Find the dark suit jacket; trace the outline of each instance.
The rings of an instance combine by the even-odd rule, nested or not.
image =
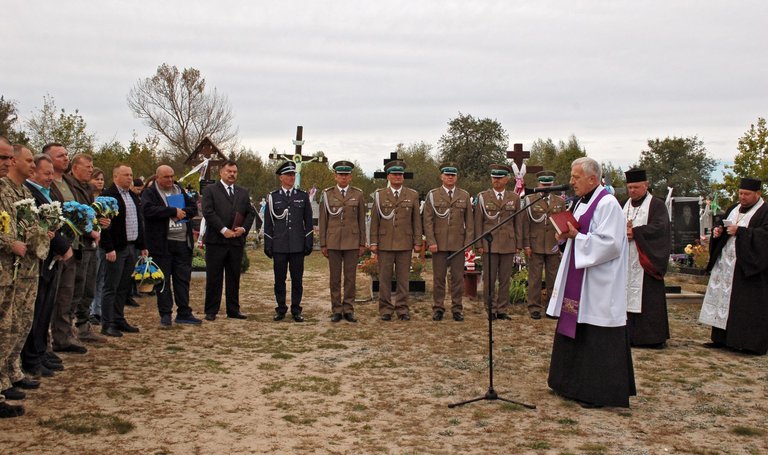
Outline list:
[[[213,184],[206,186],[202,193],[202,212],[207,224],[204,239],[205,244],[244,246],[247,235],[254,221],[257,212],[250,202],[249,190],[234,184],[234,196],[231,200],[220,180]],[[235,238],[227,239],[220,233],[224,226],[232,230],[236,212],[242,215],[244,219],[242,226],[245,230],[245,235]]]
[[[81,183],[70,174],[64,174],[63,179],[68,185],[74,196],[76,202],[90,206],[94,200],[89,187],[86,185]],[[79,237],[81,242],[79,248],[83,247],[87,249],[95,249],[95,240],[88,234]],[[51,184],[51,196],[53,200],[60,201],[63,205],[64,201],[63,196],[56,186],[57,185]]]
[[[101,231],[101,238],[100,247],[107,252],[122,250],[127,246],[126,221],[126,208],[125,203],[122,198],[116,185],[114,183],[103,191],[102,195],[114,197],[118,202],[119,210],[119,214],[112,219],[109,227]],[[134,193],[129,191],[129,193],[136,207],[138,223],[138,236],[135,242],[136,248],[140,250],[145,249],[144,234],[144,226],[140,200]]]
[[[49,270],[50,264],[54,256],[60,256],[66,253],[70,246],[70,242],[57,230],[54,237],[51,241],[49,254],[40,267],[40,275],[46,282],[50,281],[56,274],[56,268]],[[50,202],[42,193],[42,192],[33,185],[26,181],[25,184],[32,194],[38,207],[42,205]]]
[[[272,204],[267,203],[264,223],[265,251],[272,253],[284,254],[289,253],[311,253],[313,245],[313,227],[312,210],[308,194],[304,190],[294,189],[295,193],[290,199],[282,194],[281,188],[270,194]],[[285,219],[273,218],[271,214],[272,210],[277,216],[281,216],[287,208],[288,213]]]
[[[145,242],[151,256],[168,253],[167,244],[169,225],[169,219],[176,217],[176,208],[167,206],[155,183],[143,191],[141,197],[142,212],[144,217],[145,225]],[[197,215],[197,208],[193,199],[182,189],[178,185],[174,185],[181,190],[181,193],[185,198],[184,210],[186,214],[185,220],[190,220]],[[193,235],[191,223],[187,222],[187,244],[191,249],[193,245]]]

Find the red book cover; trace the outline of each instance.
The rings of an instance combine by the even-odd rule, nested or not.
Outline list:
[[[561,212],[550,215],[549,219],[555,228],[558,234],[562,234],[564,232],[568,232],[569,230],[567,223],[570,222],[574,229],[578,230],[580,226],[578,222],[573,215],[572,212],[566,210]]]
[[[232,228],[231,229],[233,230],[239,227],[243,227],[244,220],[244,216],[243,214],[239,212],[235,212]]]

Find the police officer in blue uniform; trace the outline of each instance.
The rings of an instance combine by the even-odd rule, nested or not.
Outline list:
[[[296,177],[296,164],[292,161],[287,161],[279,166],[276,172],[282,186],[268,195],[264,223],[265,254],[272,259],[275,280],[274,290],[277,306],[274,320],[279,321],[284,319],[288,309],[286,303],[286,277],[289,270],[291,277],[291,312],[294,322],[303,322],[301,302],[303,290],[304,257],[312,253],[313,241],[313,226],[312,211],[308,193],[294,186]]]

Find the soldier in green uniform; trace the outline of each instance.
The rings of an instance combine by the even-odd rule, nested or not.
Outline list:
[[[40,385],[36,381],[26,378],[21,368],[20,354],[32,324],[32,319],[36,294],[40,260],[47,257],[50,237],[40,226],[39,222],[33,213],[23,232],[19,232],[16,203],[28,198],[35,207],[33,196],[23,182],[33,174],[35,168],[33,155],[29,149],[16,144],[13,148],[13,158],[0,190],[0,209],[10,215],[11,221],[6,232],[0,238],[1,248],[5,254],[1,256],[2,277],[0,303],[2,337],[0,344],[0,392],[7,399],[24,399],[24,393],[18,388],[33,388]]]
[[[422,237],[422,226],[418,194],[415,190],[403,186],[406,163],[399,160],[392,160],[384,167],[390,187],[377,190],[374,194],[374,203],[371,211],[370,244],[371,251],[378,256],[380,286],[379,291],[379,308],[380,316],[383,321],[391,321],[394,312],[400,320],[410,320],[409,310],[407,305],[409,273],[413,250],[420,253],[423,242]],[[390,283],[392,279],[394,265],[397,287],[394,306],[392,302]]]
[[[440,167],[442,186],[432,189],[428,194],[423,209],[423,227],[428,249],[432,253],[433,275],[433,320],[442,321],[445,310],[444,303],[446,288],[446,278],[449,267],[451,272],[450,288],[451,292],[451,310],[454,321],[464,321],[462,304],[463,288],[464,258],[462,254],[456,255],[449,263],[447,258],[452,253],[459,250],[473,239],[474,227],[473,212],[470,195],[467,191],[456,187],[458,168],[452,164],[445,164]]]
[[[482,255],[483,265],[483,280],[484,286],[490,286],[492,301],[491,313],[493,319],[509,320],[509,290],[515,255],[522,247],[522,216],[518,216],[493,232],[492,254],[487,254],[488,242],[482,240],[480,245],[477,249],[478,254]],[[510,166],[503,164],[495,164],[490,166],[490,171],[492,188],[478,194],[474,211],[475,225],[475,234],[479,235],[493,228],[520,208],[520,196],[513,191],[506,190],[512,170]],[[497,280],[499,284],[498,292],[494,291]],[[489,264],[491,265],[489,277]],[[488,292],[486,288],[484,295]]]
[[[544,198],[531,205],[527,210],[523,225],[523,247],[528,260],[528,311],[532,319],[540,319],[543,308],[541,301],[541,292],[542,270],[545,270],[547,297],[551,296],[555,278],[559,267],[561,255],[556,238],[555,240],[556,230],[547,218],[551,214],[565,211],[565,202],[562,197],[546,192]],[[553,184],[556,176],[555,172],[543,170],[537,173],[538,187],[547,187]],[[539,196],[530,195],[526,197],[526,203],[533,198]]]
[[[343,318],[350,322],[357,322],[354,313],[356,270],[358,259],[364,252],[366,243],[365,208],[364,193],[359,189],[351,186],[353,163],[346,161],[339,161],[333,164],[337,185],[324,190],[321,196],[320,204],[319,227],[321,252],[329,261],[332,312],[331,321],[338,322]],[[342,291],[342,268],[343,270],[343,296]]]

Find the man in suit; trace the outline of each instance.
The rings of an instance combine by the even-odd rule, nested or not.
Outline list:
[[[294,322],[303,322],[301,302],[303,290],[304,257],[312,253],[313,241],[313,227],[312,210],[308,194],[304,191],[295,187],[296,173],[296,164],[292,161],[285,161],[276,171],[282,186],[268,195],[264,223],[265,254],[273,260],[273,268],[275,280],[274,291],[277,305],[274,321],[283,320],[288,309],[286,302],[286,278],[289,268],[291,276],[291,314]]]
[[[132,333],[139,332],[139,328],[130,325],[125,319],[124,308],[130,291],[133,271],[139,254],[144,257],[148,257],[148,252],[145,248],[143,218],[139,199],[130,189],[133,178],[132,170],[128,165],[119,164],[113,170],[113,184],[103,192],[104,196],[114,197],[118,202],[119,214],[112,219],[110,226],[102,231],[100,247],[105,251],[106,269],[102,305],[102,334],[114,337],[121,337],[123,332]]]
[[[511,276],[513,272],[514,260],[518,250],[522,248],[522,216],[517,216],[493,232],[492,252],[488,255],[488,241],[482,240],[477,250],[483,261],[483,281],[485,288],[484,297],[488,292],[490,286],[491,302],[491,308],[486,308],[492,315],[492,319],[509,320],[509,291]],[[506,187],[510,179],[511,167],[505,164],[495,164],[490,166],[490,171],[492,188],[478,194],[474,214],[474,227],[476,236],[491,229],[520,209],[520,196],[513,191],[507,191]],[[499,284],[498,292],[495,290],[497,279]]]
[[[530,317],[536,320],[540,319],[543,308],[541,300],[541,293],[542,271],[545,271],[547,297],[551,297],[555,279],[560,262],[561,255],[555,235],[556,231],[549,219],[549,215],[564,211],[566,206],[563,198],[551,193],[544,193],[544,197],[528,207],[523,217],[523,239],[522,243],[528,262],[528,309]],[[549,187],[555,182],[556,173],[544,170],[536,174],[539,188]],[[538,197],[538,195],[527,195],[525,203]]]
[[[371,211],[370,244],[371,251],[378,256],[379,276],[379,311],[382,321],[391,321],[394,312],[400,320],[406,321],[410,320],[409,309],[407,304],[409,275],[412,251],[420,252],[423,244],[421,216],[419,210],[419,202],[418,193],[414,190],[403,186],[406,163],[399,160],[394,160],[384,165],[390,187],[377,190],[374,194],[374,203]],[[394,306],[391,299],[391,283],[394,267],[397,286]]]
[[[462,303],[463,289],[464,259],[462,254],[456,255],[449,263],[447,258],[452,253],[459,250],[473,239],[474,229],[473,210],[470,196],[468,192],[456,186],[458,168],[453,164],[445,164],[440,167],[442,186],[431,190],[428,194],[423,209],[423,227],[428,249],[432,253],[433,273],[433,321],[442,321],[445,310],[444,303],[448,267],[451,272],[451,308],[453,319],[458,322],[463,321],[463,307]]]
[[[45,355],[47,351],[49,327],[53,311],[55,294],[57,285],[56,281],[59,259],[66,262],[73,254],[69,241],[58,230],[51,240],[49,256],[41,263],[38,281],[38,291],[34,305],[33,324],[22,351],[22,369],[34,376],[53,376],[54,372],[49,366],[56,368]],[[35,171],[32,177],[25,182],[37,205],[49,204],[53,201],[50,194],[50,188],[53,181],[54,172],[52,162],[47,155],[39,155],[34,158],[35,166]]]
[[[199,325],[202,321],[194,316],[189,304],[189,290],[192,266],[192,254],[194,246],[192,229],[188,222],[197,214],[196,204],[174,180],[175,171],[170,166],[162,165],[156,169],[156,179],[153,185],[145,189],[141,195],[141,205],[145,223],[145,235],[147,248],[151,256],[165,276],[165,283],[157,287],[156,296],[161,326],[169,328],[172,324],[172,315],[174,299],[177,307],[176,323]]]
[[[238,174],[237,162],[227,161],[220,167],[220,181],[205,187],[202,193],[202,211],[206,222],[205,243],[206,269],[205,320],[214,321],[220,308],[222,288],[226,277],[226,313],[228,318],[248,319],[240,310],[239,299],[239,283],[242,258],[247,235],[255,219],[256,212],[251,203],[248,190],[235,184]]]
[[[337,185],[326,189],[322,192],[319,222],[321,252],[329,260],[332,311],[331,322],[338,322],[343,318],[350,322],[356,322],[353,305],[355,297],[356,267],[358,259],[365,251],[366,238],[364,194],[361,190],[350,185],[354,164],[348,161],[339,161],[333,164]],[[343,295],[341,291],[342,269],[344,282]]]

